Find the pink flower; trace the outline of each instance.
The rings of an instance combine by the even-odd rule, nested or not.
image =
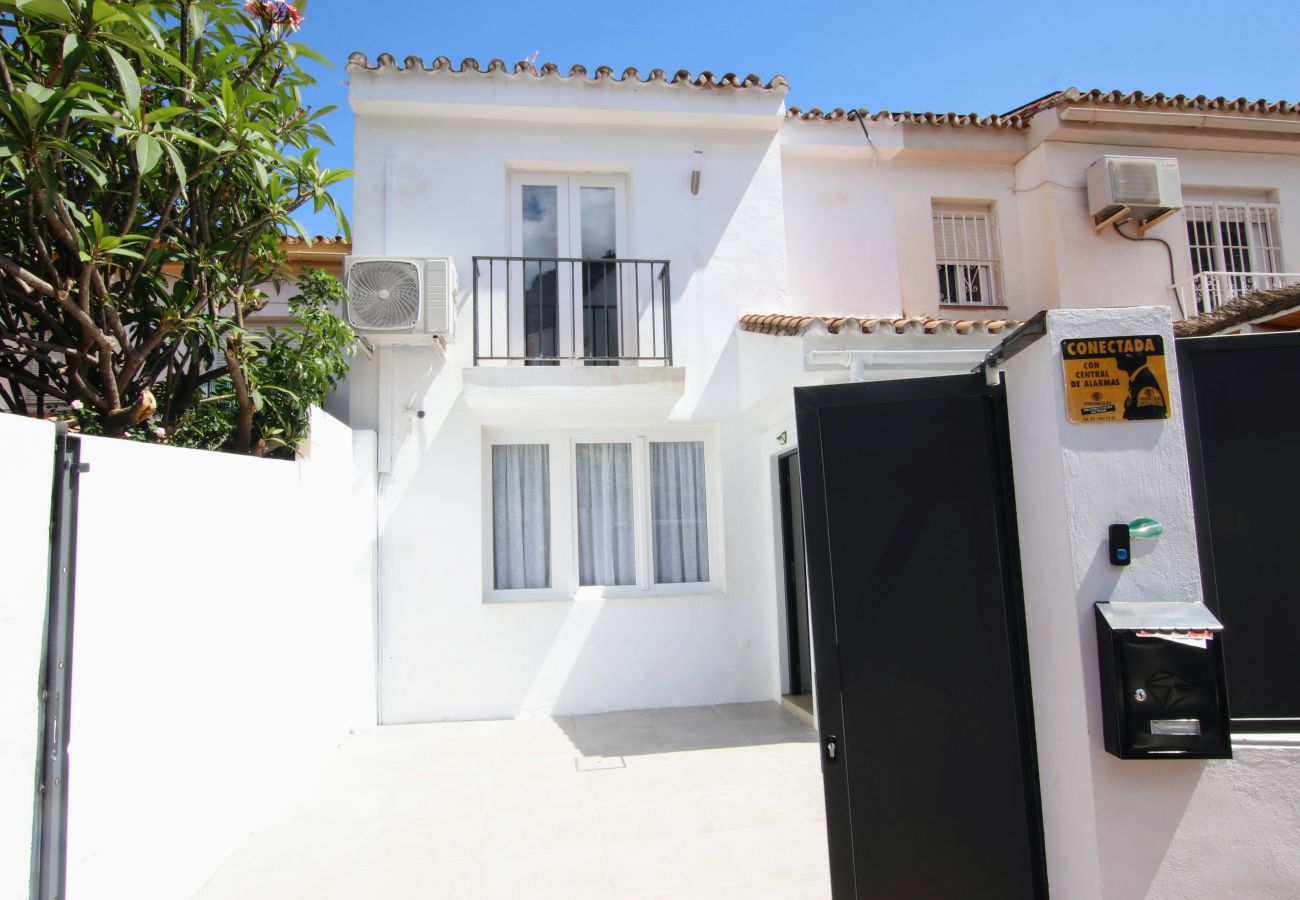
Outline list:
[[[284,0],[245,0],[245,10],[252,17],[259,20],[268,28],[279,25],[287,26],[291,31],[297,31],[301,26],[303,17],[296,7]]]
[[[75,399],[70,402],[70,407],[74,410],[79,411],[83,409],[84,405],[83,401]]]
[[[158,427],[154,429],[154,434],[157,439],[161,440],[166,438],[166,431],[164,427]]]

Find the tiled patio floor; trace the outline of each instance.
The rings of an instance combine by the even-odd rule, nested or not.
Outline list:
[[[291,810],[278,825],[252,835],[197,895],[198,900],[273,898],[475,898],[746,898],[829,898],[822,790],[815,733],[773,702],[726,706],[625,712],[567,718],[395,726],[352,737],[341,746],[311,801]],[[581,771],[577,759],[622,757],[623,766]]]

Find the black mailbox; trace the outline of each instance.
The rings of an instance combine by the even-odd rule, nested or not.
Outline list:
[[[1201,602],[1097,602],[1096,613],[1102,694],[1105,750],[1123,759],[1180,758],[1231,758],[1226,682],[1221,642],[1222,625]]]

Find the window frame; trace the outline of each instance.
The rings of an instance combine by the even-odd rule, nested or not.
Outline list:
[[[523,190],[526,186],[553,187],[556,191],[556,259],[580,259],[582,244],[581,193],[583,188],[608,188],[614,191],[615,259],[632,259],[630,225],[628,210],[629,179],[626,174],[520,168],[509,170],[508,189],[508,222],[511,256],[523,257]],[[583,323],[583,298],[570,279],[556,278],[556,352],[569,363],[585,357],[579,350],[587,337]],[[510,314],[512,318],[508,340],[509,345],[527,346],[527,334],[524,310],[526,264],[518,267],[507,266],[507,277],[511,282],[509,294],[513,299]],[[620,319],[619,332],[621,340],[628,324]]]
[[[1234,199],[1220,196],[1213,199],[1185,200],[1183,214],[1186,225],[1189,264],[1193,277],[1204,272],[1226,272],[1235,275],[1282,273],[1286,272],[1285,249],[1282,243],[1282,214],[1280,204],[1252,199]],[[1251,263],[1251,268],[1239,271],[1229,268],[1223,240],[1221,210],[1225,208],[1243,210],[1247,216],[1243,233]],[[1262,248],[1254,243],[1251,216],[1260,210],[1270,217],[1269,227],[1277,243]],[[1208,225],[1209,245],[1194,243],[1192,239],[1192,223],[1204,223]],[[1210,252],[1211,266],[1197,271],[1197,250]],[[1270,257],[1269,267],[1261,267],[1260,256]],[[1202,217],[1195,211],[1208,210],[1208,218]]]
[[[485,429],[483,440],[482,517],[482,594],[484,604],[606,599],[615,600],[718,594],[725,590],[723,573],[725,540],[723,535],[721,474],[716,427],[693,425],[646,428],[617,428],[573,430]],[[545,444],[549,446],[551,517],[551,587],[544,589],[497,589],[494,585],[494,551],[492,512],[492,447],[503,444]],[[580,585],[577,497],[577,462],[576,445],[580,443],[630,443],[636,580],[632,585]],[[655,583],[653,567],[653,531],[649,457],[650,442],[702,442],[705,461],[705,500],[710,580],[703,582]]]
[[[949,203],[932,201],[930,221],[938,303],[940,307],[983,308],[1003,308],[1007,306],[1003,252],[999,218],[994,203]],[[934,231],[940,224],[938,220],[942,217],[982,217],[990,246],[990,257],[941,257],[939,244],[933,240]],[[963,267],[989,267],[990,273],[986,283],[992,298],[978,302],[943,297],[941,269],[946,266],[952,266],[959,270]],[[959,283],[960,294],[965,294]],[[962,282],[959,276],[955,282]]]
[[[561,599],[564,585],[570,576],[561,567],[561,558],[556,551],[556,541],[565,526],[565,505],[557,493],[564,485],[557,477],[563,467],[553,442],[541,436],[529,436],[523,433],[507,433],[483,442],[482,512],[483,526],[483,591],[485,599],[495,602],[522,602]],[[503,589],[495,587],[495,544],[493,510],[493,447],[499,445],[518,445],[522,444],[547,445],[550,510],[550,586],[541,588]]]

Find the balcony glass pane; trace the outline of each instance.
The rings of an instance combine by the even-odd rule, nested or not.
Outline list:
[[[619,357],[618,266],[614,263],[585,262],[581,276],[584,357]],[[582,186],[579,190],[579,209],[581,233],[581,256],[587,260],[615,260],[617,253],[615,190],[611,187]]]
[[[558,284],[556,264],[552,262],[523,262],[525,355],[529,357],[558,357]],[[522,185],[522,248],[524,256],[553,258],[559,256],[558,189],[555,185]]]

